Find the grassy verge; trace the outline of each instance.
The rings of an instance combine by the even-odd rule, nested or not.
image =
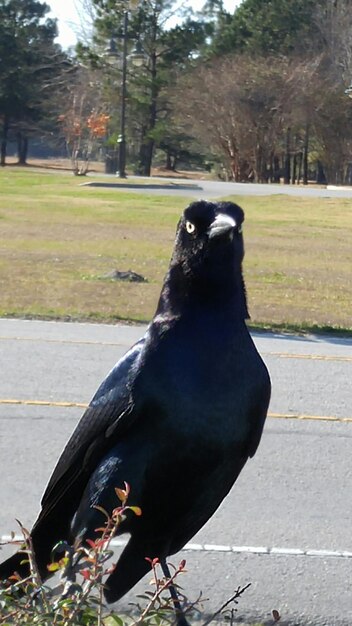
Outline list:
[[[81,187],[78,180],[71,175],[6,168],[0,171],[0,316],[73,319],[112,322],[117,320],[146,321],[153,315],[163,277],[170,259],[177,219],[189,200],[176,197],[135,194],[121,190]],[[351,273],[352,261],[352,200],[299,198],[283,196],[265,197],[233,197],[246,211],[245,236],[246,247],[245,274],[253,325],[267,328],[304,330],[335,329],[352,330],[351,315],[352,289]],[[136,271],[148,280],[144,283],[125,283],[100,278],[114,269]]]

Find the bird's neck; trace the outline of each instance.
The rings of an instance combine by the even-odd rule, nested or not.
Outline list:
[[[219,275],[215,276],[194,277],[185,275],[179,265],[171,266],[164,282],[156,312],[157,316],[165,316],[177,318],[183,315],[191,309],[219,311],[230,312],[232,316],[244,320],[249,318],[244,280],[241,271],[231,272],[219,278]]]

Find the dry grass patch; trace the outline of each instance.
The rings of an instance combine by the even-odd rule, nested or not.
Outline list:
[[[245,268],[253,314],[253,321],[267,324],[309,327],[336,327],[351,328],[352,283],[351,279],[352,257],[352,201],[343,199],[320,199],[279,197],[263,198],[243,198],[243,203],[246,207],[247,223],[246,237],[247,249]]]
[[[134,194],[115,189],[81,187],[72,175],[33,172],[14,168],[0,170],[0,286],[1,290],[0,315],[105,320],[128,319],[136,321],[147,320],[153,315],[161,285],[171,254],[177,221],[188,200],[177,197]],[[311,328],[315,326],[351,329],[352,280],[352,200],[312,199],[283,196],[255,197],[233,197],[246,211],[245,236],[246,248],[245,271],[252,322],[259,325]],[[129,283],[101,280],[101,276],[115,269],[136,271],[148,280],[144,283]]]

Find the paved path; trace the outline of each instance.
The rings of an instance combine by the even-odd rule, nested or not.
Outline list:
[[[348,625],[352,623],[351,455],[352,437],[352,411],[350,385],[352,365],[352,339],[279,336],[255,333],[254,339],[268,366],[272,377],[273,393],[269,417],[261,445],[255,458],[248,463],[236,485],[215,516],[194,538],[185,555],[189,571],[183,583],[189,597],[196,597],[200,589],[211,600],[205,606],[210,611],[228,597],[236,586],[253,583],[240,602],[237,617],[269,619],[271,610],[276,608],[283,614],[282,623],[322,626]],[[0,389],[0,471],[1,479],[0,536],[15,528],[14,518],[19,517],[27,526],[33,522],[44,487],[60,452],[83,410],[80,406],[88,402],[101,380],[117,359],[144,332],[142,327],[0,320],[0,357],[2,365]],[[122,603],[124,607],[136,597],[131,593]]]
[[[137,177],[130,177],[133,182],[121,183],[114,176],[91,173],[82,186],[90,186],[102,185],[94,180],[98,178],[106,181],[106,187],[116,187],[116,192],[122,190],[137,193],[179,196],[196,199],[201,198],[206,199],[219,198],[236,195],[246,195],[263,196],[280,194],[298,196],[345,198],[352,198],[352,187],[348,188],[330,187],[325,188],[321,187],[267,184],[239,183],[193,179],[187,179],[160,177],[138,177],[142,184],[135,183]]]

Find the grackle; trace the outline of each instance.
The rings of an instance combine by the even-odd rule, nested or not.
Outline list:
[[[260,440],[270,398],[270,379],[266,368],[254,345],[245,323],[248,313],[242,267],[244,248],[242,231],[244,216],[242,209],[234,203],[197,201],[186,208],[178,224],[174,249],[155,314],[145,334],[114,367],[100,386],[68,442],[55,468],[43,497],[41,512],[30,534],[39,571],[44,580],[48,575],[51,547],[61,539],[76,544],[96,537],[95,529],[102,524],[101,513],[93,505],[98,505],[110,512],[116,505],[115,487],[122,486],[125,481],[132,486],[128,504],[141,506],[143,516],[127,515],[117,533],[130,533],[130,538],[106,584],[105,595],[108,602],[116,601],[129,591],[151,568],[145,557],[159,558],[165,574],[169,574],[166,558],[180,550],[209,519],[232,487],[248,458],[254,455]],[[17,553],[0,565],[0,579],[8,578],[15,570],[23,576],[28,575],[28,565],[22,562],[23,554]],[[175,590],[171,589],[176,609],[180,609]],[[185,618],[179,613],[178,624],[186,624]]]

